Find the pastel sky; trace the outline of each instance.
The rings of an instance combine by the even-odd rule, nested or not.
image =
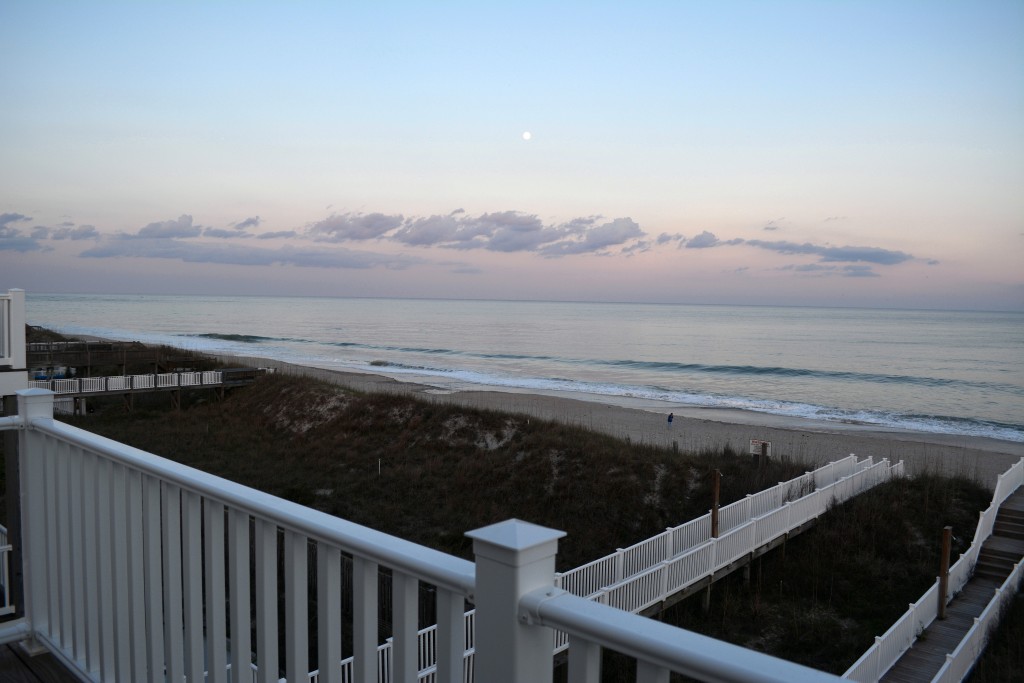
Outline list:
[[[0,5],[0,291],[14,286],[37,292],[326,295],[821,305],[1024,310],[1024,4],[1020,0],[811,2],[191,2],[58,2],[7,0]]]

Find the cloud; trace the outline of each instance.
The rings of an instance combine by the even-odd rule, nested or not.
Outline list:
[[[658,246],[675,242],[679,248],[682,248],[686,240],[685,236],[678,234],[661,233],[656,239],[655,242]]]
[[[197,243],[163,239],[134,239],[130,240],[113,240],[82,252],[81,256],[91,258],[114,258],[125,257],[170,259],[191,263],[206,263],[249,266],[258,265],[290,265],[326,268],[366,268],[381,267],[400,269],[423,262],[419,258],[352,251],[343,248],[329,249],[300,249],[288,246],[278,249],[271,249],[242,245]]]
[[[462,250],[479,249],[504,253],[519,252],[532,252],[548,257],[555,257],[588,253],[603,253],[611,248],[621,246],[631,252],[646,245],[628,244],[646,235],[631,218],[618,218],[602,224],[600,216],[577,217],[561,224],[547,224],[536,215],[513,211],[485,213],[477,216],[466,215],[461,209],[448,214],[407,219],[401,228],[385,237],[410,246],[430,246]]]
[[[63,240],[65,239],[75,241],[90,239],[100,239],[100,234],[94,225],[82,225],[77,227],[64,227],[56,228],[51,232],[50,239],[55,240]]]
[[[57,241],[64,240],[70,240],[75,241],[89,239],[99,239],[100,235],[96,228],[91,225],[84,225],[77,227],[67,227],[75,224],[66,222],[60,224],[62,227],[52,228],[45,226],[35,226],[32,231],[31,236],[33,239],[40,240],[48,239]]]
[[[902,252],[875,247],[847,246],[837,247],[782,241],[747,240],[745,244],[772,251],[782,254],[806,254],[819,256],[823,262],[863,262],[881,265],[894,265],[914,259],[912,255]]]
[[[228,239],[231,238],[239,238],[243,239],[252,237],[252,235],[241,229],[226,229],[207,227],[202,232],[203,236],[208,237]]]
[[[872,266],[858,265],[848,265],[844,266],[828,265],[818,264],[811,264],[789,265],[779,269],[803,274],[807,274],[823,276],[831,276],[854,277],[858,278],[867,277],[881,277],[878,273],[874,271]]]
[[[712,233],[708,231],[703,231],[698,235],[690,239],[686,244],[686,248],[692,249],[707,248],[718,246],[720,243],[719,239]]]
[[[259,216],[255,216],[244,219],[232,226],[238,230],[244,230],[257,227],[261,224],[262,220]]]
[[[30,236],[25,235],[22,230],[12,227],[13,223],[29,221],[30,217],[15,213],[0,214],[0,251],[12,251],[23,252],[46,250],[50,249],[40,244],[40,240],[45,239],[49,229],[40,232],[38,228],[33,230]]]
[[[319,241],[337,242],[351,240],[365,240],[379,238],[403,224],[403,217],[399,215],[388,215],[380,213],[362,214],[347,213],[340,215],[335,215],[313,224],[307,232],[310,236]]]
[[[0,215],[0,235],[3,235],[2,230],[12,223],[19,222],[30,221],[31,217],[16,213],[4,213]]]
[[[293,238],[297,236],[297,232],[293,230],[288,230],[286,231],[280,231],[264,233],[256,235],[257,240],[258,239]]]
[[[571,254],[595,253],[639,239],[645,235],[636,222],[629,218],[619,218],[610,222],[586,229],[580,234],[578,239],[564,240],[550,244],[541,249],[540,253],[546,256],[559,256]],[[639,245],[633,245],[633,249],[627,250],[627,253],[635,249]]]
[[[38,239],[24,235],[18,230],[0,225],[0,251],[11,251],[24,252],[46,250],[49,248],[42,246]]]
[[[192,216],[183,214],[177,219],[151,223],[142,228],[135,235],[123,235],[123,237],[148,239],[159,238],[183,238],[199,236],[203,230],[202,226],[194,225]]]

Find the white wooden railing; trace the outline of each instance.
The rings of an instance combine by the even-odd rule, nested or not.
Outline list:
[[[893,665],[914,643],[920,635],[938,616],[939,582],[938,577],[920,599],[910,605],[908,611],[902,615],[886,633],[876,638],[874,644],[843,674],[844,678],[866,683],[876,681],[890,669]],[[974,538],[970,546],[950,569],[944,600],[946,604],[961,591],[972,575],[982,546],[992,533],[999,507],[1017,488],[1024,484],[1024,457],[998,477],[992,501],[989,507],[981,513]]]
[[[705,546],[712,541],[710,513],[662,532],[650,538],[558,575],[557,585],[578,596],[591,598],[676,560],[690,551]],[[816,491],[823,491],[842,479],[872,468],[871,458],[858,462],[854,454],[838,461],[829,463],[815,470],[722,507],[719,511],[719,539],[724,538],[739,527],[747,528],[752,521],[783,509],[789,504]],[[859,479],[857,493],[892,476],[903,474],[901,463],[892,467],[878,467],[872,476]],[[799,515],[812,514],[802,504]],[[804,520],[785,529],[782,533],[802,524]],[[814,509],[823,512],[825,508],[817,504]],[[832,500],[827,495],[818,502]]]
[[[964,679],[977,661],[989,641],[989,636],[1020,589],[1024,580],[1024,563],[1017,563],[1003,584],[996,589],[994,597],[973,624],[961,642],[953,652],[947,655],[945,663],[933,679],[933,683],[958,683]]]
[[[138,390],[143,389],[183,387],[222,384],[223,379],[221,371],[203,371],[199,372],[181,372],[154,374],[126,375],[89,378],[34,380],[29,381],[30,388],[46,389],[59,395]]]
[[[902,463],[891,467],[887,460],[873,464],[870,458],[859,463],[853,462],[853,472],[794,500],[785,500],[783,493],[787,488],[786,484],[779,485],[775,494],[783,495],[781,506],[735,525],[717,538],[708,537],[661,560],[654,562],[647,568],[617,582],[609,584],[592,593],[582,596],[630,612],[640,612],[663,601],[670,596],[704,579],[826,512],[831,505],[840,503],[869,488],[903,473]],[[560,649],[569,644],[563,638],[555,644]],[[566,589],[575,594],[579,582]],[[703,527],[704,518],[694,521]],[[655,546],[667,547],[666,540]],[[850,471],[845,465],[841,471]],[[562,588],[566,588],[563,577]]]
[[[189,468],[53,420],[53,393],[32,388],[19,392],[17,418],[0,418],[0,428],[18,428],[22,507],[24,618],[0,624],[0,643],[30,636],[85,678],[96,681],[184,680],[189,681],[297,681],[380,683],[390,681],[541,683],[551,680],[553,627],[573,636],[569,668],[571,683],[597,683],[594,653],[606,647],[638,657],[638,682],[666,681],[671,670],[722,681],[834,681],[836,677],[735,646],[706,639],[554,588],[555,552],[562,533],[513,519],[471,532],[476,562],[459,559]],[[393,602],[390,649],[378,641],[379,568],[390,570]],[[421,583],[436,589],[438,622],[429,635],[417,629],[418,594]],[[353,639],[352,660],[342,663],[342,605]],[[317,666],[311,675],[307,660],[309,628],[318,629]],[[342,557],[351,559],[352,594],[342,594]],[[463,607],[468,599],[477,606],[468,623]],[[315,548],[316,562],[307,563],[310,547]],[[308,598],[315,598],[311,627]],[[315,576],[315,597],[307,588]],[[281,667],[279,647],[286,653]]]
[[[8,540],[7,528],[0,524],[0,591],[2,591],[2,596],[0,596],[0,617],[15,613],[15,607],[12,601],[11,594],[11,582],[10,569],[11,565],[10,556],[13,549]]]

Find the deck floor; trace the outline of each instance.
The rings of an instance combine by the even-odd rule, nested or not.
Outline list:
[[[30,657],[18,644],[0,645],[0,680],[4,683],[79,683],[79,679],[69,671],[52,655],[48,653]]]

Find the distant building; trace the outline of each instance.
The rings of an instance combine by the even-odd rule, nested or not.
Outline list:
[[[25,331],[25,291],[18,289],[11,289],[6,294],[0,293],[0,396],[12,395],[18,390],[27,388],[28,384]]]

